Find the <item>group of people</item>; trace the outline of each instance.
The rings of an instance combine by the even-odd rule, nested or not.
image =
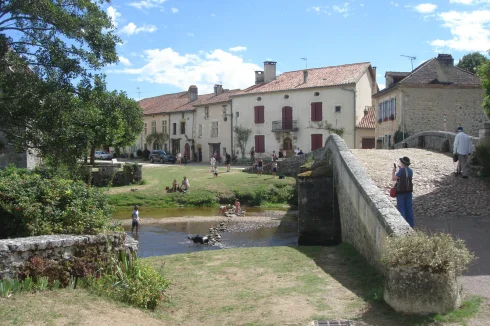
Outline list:
[[[215,152],[211,158],[210,157],[211,173],[217,178],[219,173],[217,165],[219,164],[219,155]],[[225,160],[226,168],[227,168],[226,172],[230,172],[231,156],[229,153],[225,153]]]
[[[223,205],[219,207],[218,215],[224,215],[227,213],[232,213],[238,215],[242,215],[242,211],[240,205],[240,203],[238,199],[236,199],[234,205],[235,206],[229,205]]]
[[[173,181],[171,190],[174,192],[180,191],[185,193],[190,190],[190,185],[189,181],[186,176],[184,176],[180,186],[179,188],[179,184],[175,178],[174,181]]]
[[[409,167],[411,163],[408,157],[405,156],[399,159],[398,170],[396,164],[394,166],[392,172],[392,180],[397,182],[396,185],[396,192],[397,208],[409,225],[413,228],[414,226],[413,201],[413,185],[412,181],[413,175],[413,171]],[[453,159],[457,164],[455,175],[457,177],[461,175],[463,179],[468,179],[468,158],[473,152],[473,144],[471,139],[468,135],[464,133],[462,127],[458,127],[453,146]]]

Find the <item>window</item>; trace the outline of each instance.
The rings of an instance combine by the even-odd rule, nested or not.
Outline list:
[[[288,99],[289,97],[289,95],[287,93],[285,96],[284,94],[284,99]]]
[[[151,131],[152,133],[156,133],[156,120],[152,120],[151,125]]]
[[[198,137],[202,137],[203,131],[203,126],[204,125],[200,124],[198,126]]]
[[[384,122],[386,115],[385,109],[386,111],[385,102],[382,102],[382,118]]]
[[[144,135],[147,135],[147,123],[144,123]]]
[[[381,120],[382,120],[382,103],[379,103],[378,106],[378,113],[377,118],[378,116],[378,121]]]
[[[185,122],[181,122],[180,125],[180,132],[181,134],[185,134]]]
[[[256,135],[255,138],[255,152],[258,153],[265,153],[265,136],[263,135]]]
[[[204,117],[205,119],[209,119],[209,107],[205,107],[204,110]]]
[[[323,146],[323,135],[321,134],[311,134],[311,151],[313,151]]]
[[[211,133],[211,137],[218,137],[218,121],[213,121],[212,124]]]
[[[176,135],[177,129],[177,123],[173,123],[173,135]]]
[[[390,99],[388,102],[387,100],[388,108],[388,116],[391,117],[392,113],[392,106],[391,106],[392,104]]]
[[[341,113],[341,106],[335,106],[335,113]]]
[[[321,121],[323,120],[322,115],[322,102],[314,102],[312,103],[311,104],[311,121]]]
[[[392,113],[395,119],[396,117],[396,98],[392,98],[391,101],[392,105],[391,103],[392,109]]]
[[[167,120],[163,120],[161,121],[162,129],[162,133],[167,134]]]
[[[314,95],[315,96],[319,96],[320,93],[319,92],[315,92]]]
[[[256,124],[263,123],[264,123],[264,106],[255,106],[254,109],[254,121]]]
[[[257,97],[257,101],[261,101],[263,99],[261,97]]]

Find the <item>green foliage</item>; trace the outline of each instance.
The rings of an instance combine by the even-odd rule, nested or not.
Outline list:
[[[397,131],[394,133],[393,142],[395,144],[396,144],[403,141],[405,139],[409,137],[411,135],[407,132],[403,133],[400,127],[399,127]]]
[[[320,128],[324,129],[330,132],[330,133],[334,133],[342,137],[345,131],[345,129],[343,128],[337,128],[333,127],[333,125],[326,120],[320,123]]]
[[[474,53],[467,54],[462,57],[456,66],[469,72],[475,74],[478,72],[478,68],[483,64],[489,62],[489,60],[485,56],[478,52],[474,52]]]
[[[148,264],[136,259],[136,256],[129,258],[122,251],[119,260],[113,257],[106,273],[101,277],[97,279],[92,279],[90,286],[91,290],[100,295],[141,308],[154,310],[165,297],[165,291],[170,284],[167,280]]]
[[[246,150],[246,145],[251,133],[252,133],[252,129],[240,126],[236,126],[234,127],[235,137],[235,142],[237,146],[240,150],[242,158],[246,157],[245,156]]]
[[[481,173],[483,177],[490,177],[490,145],[480,145],[476,147],[475,156],[477,160],[477,162],[482,168]]]
[[[407,266],[416,268],[423,271],[428,271],[434,273],[454,272],[458,275],[462,273],[472,261],[476,259],[473,253],[469,251],[462,239],[453,239],[450,234],[440,233],[430,235],[420,231],[416,231],[406,236],[395,236],[387,238],[385,253],[382,258],[382,262],[389,267],[398,267]]]
[[[484,100],[482,105],[486,114],[490,117],[490,62],[487,62],[480,65],[478,71],[478,75],[481,79],[482,85],[485,92]]]
[[[80,181],[74,181],[56,177],[47,179],[33,172],[23,169],[9,168],[0,172],[0,223],[2,227],[0,231],[0,238],[25,236],[62,233],[73,234],[96,234],[111,227],[112,208],[108,203],[107,196],[99,190]]]
[[[153,145],[160,145],[160,147],[169,139],[169,135],[166,133],[161,132],[159,133],[155,132],[148,135],[147,136],[145,140],[146,140],[146,144],[150,147],[154,148]]]

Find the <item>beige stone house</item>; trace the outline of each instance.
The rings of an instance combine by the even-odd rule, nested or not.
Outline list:
[[[439,54],[438,57],[426,61],[411,72],[386,72],[386,88],[373,95],[374,105],[376,109],[376,126],[375,131],[377,143],[376,148],[387,148],[393,145],[395,133],[399,131],[402,135],[411,135],[424,131],[432,130],[455,131],[458,126],[462,126],[467,134],[478,137],[478,130],[483,127],[483,123],[489,121],[483,110],[482,105],[484,94],[480,80],[476,75],[454,66],[454,60],[450,54]]]
[[[364,115],[360,120],[356,127],[357,132],[356,133],[356,137],[358,144],[357,148],[366,149],[371,149],[375,148],[375,134],[376,118],[375,107],[366,107],[364,111]]]

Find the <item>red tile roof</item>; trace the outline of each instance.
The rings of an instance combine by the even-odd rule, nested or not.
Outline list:
[[[187,91],[179,92],[180,93],[167,94],[149,98],[143,99],[139,101],[140,107],[142,108],[145,115],[149,115],[162,113],[179,112],[193,110],[195,105],[197,105],[203,101],[208,100],[214,96],[214,93],[209,94],[199,95],[197,100],[189,103],[189,96]]]
[[[375,108],[373,107],[367,107],[367,113],[362,117],[357,126],[357,128],[371,129],[375,129],[375,124],[376,120],[375,115]]]
[[[213,96],[205,100],[198,102],[200,103],[194,106],[207,105],[226,102],[227,102],[231,100],[231,96],[240,92],[242,91],[240,89],[236,89],[234,90],[224,90],[222,91],[224,92],[217,96]]]
[[[370,63],[366,62],[358,63],[310,69],[305,70],[308,72],[307,82],[304,84],[304,70],[293,71],[284,73],[280,75],[274,80],[270,82],[252,86],[236,94],[236,96],[269,92],[290,90],[320,87],[337,86],[355,83],[359,80],[365,71],[370,67]]]

